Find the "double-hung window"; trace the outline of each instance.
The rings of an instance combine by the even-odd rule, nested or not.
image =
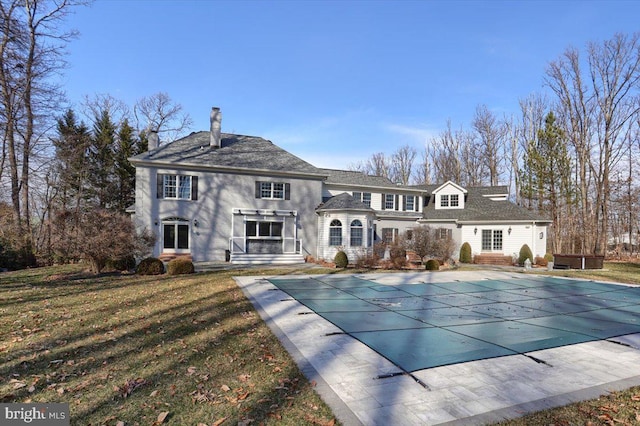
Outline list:
[[[329,246],[338,246],[342,245],[342,225],[341,221],[335,219],[331,221],[329,228]]]
[[[415,209],[415,196],[411,195],[405,195],[404,198],[404,210],[407,211],[414,211]]]
[[[441,195],[440,200],[440,206],[443,207],[449,207],[449,195],[447,194],[443,195]]]
[[[391,244],[397,240],[398,234],[398,229],[396,228],[383,228],[382,231],[382,237],[383,241],[387,244]]]
[[[395,198],[396,198],[394,194],[385,194],[384,203],[384,209],[387,210],[394,210],[395,208]]]
[[[365,192],[363,193],[362,194],[362,201],[366,206],[371,207],[371,193],[369,192]]]
[[[197,177],[188,175],[164,174],[158,174],[157,185],[157,198],[184,200],[197,200]]]
[[[257,181],[256,184],[255,197],[257,198],[275,200],[290,200],[290,184],[286,183],[279,182],[275,182]]]
[[[362,202],[369,207],[371,206],[371,193],[369,192],[353,192],[353,198],[357,200]]]
[[[451,229],[443,228],[439,228],[437,229],[436,230],[436,240],[444,240],[451,239],[452,237],[452,231]]]
[[[450,197],[450,206],[453,207],[458,207],[459,205],[459,195],[457,194],[451,194]]]
[[[351,222],[351,226],[350,243],[351,246],[363,246],[363,226],[361,221],[356,219]]]

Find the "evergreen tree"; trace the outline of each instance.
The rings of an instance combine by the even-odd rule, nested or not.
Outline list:
[[[93,126],[93,133],[92,142],[88,153],[91,172],[88,180],[93,204],[97,207],[111,209],[117,204],[118,193],[117,188],[117,180],[115,176],[115,159],[117,131],[117,126],[112,120],[108,110],[102,109],[95,118]]]
[[[57,120],[57,137],[52,140],[55,150],[55,158],[56,164],[55,168],[57,187],[57,208],[71,209],[75,210],[86,204],[87,192],[87,181],[89,173],[88,150],[91,143],[91,136],[87,127],[84,123],[78,121],[75,112],[70,109]]]
[[[538,211],[548,214],[554,222],[554,230],[552,241],[553,250],[559,249],[561,245],[561,237],[556,230],[561,229],[562,213],[563,209],[570,208],[572,202],[571,158],[569,154],[567,139],[561,128],[557,125],[555,115],[550,111],[545,118],[544,128],[538,130],[535,141],[530,142],[526,148],[524,160],[520,178],[520,191],[523,199],[528,200],[530,209],[535,205]]]
[[[118,134],[118,142],[115,153],[114,160],[114,169],[118,195],[113,206],[114,210],[124,213],[126,208],[135,203],[135,167],[129,162],[128,158],[139,153],[140,139],[135,137],[135,131],[126,118],[121,125]]]

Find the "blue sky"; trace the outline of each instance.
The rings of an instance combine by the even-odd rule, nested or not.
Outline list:
[[[545,92],[543,79],[546,66],[571,45],[584,51],[587,42],[609,40],[616,32],[631,33],[639,31],[640,1],[295,1],[98,0],[90,7],[77,9],[67,23],[81,33],[69,46],[69,66],[64,75],[64,83],[70,103],[78,107],[84,95],[109,94],[131,105],[141,97],[165,91],[194,118],[193,130],[208,130],[210,108],[217,105],[223,112],[222,132],[262,136],[319,167],[344,168],[377,152],[391,153],[406,143],[421,150],[430,137],[443,130],[449,118],[454,128],[469,127],[477,105],[484,104],[498,116],[518,114],[518,100],[534,92]]]

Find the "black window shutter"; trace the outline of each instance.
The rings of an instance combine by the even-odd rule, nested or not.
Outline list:
[[[157,197],[158,199],[163,198],[163,176],[165,175],[157,173]]]
[[[399,199],[399,195],[396,194],[395,197],[395,206],[394,210],[400,210]]]
[[[403,195],[402,211],[406,211],[407,201],[407,197],[408,197],[407,195]]]
[[[414,209],[417,213],[419,210],[419,196],[416,196],[414,204]]]
[[[290,187],[290,183],[285,183],[285,200],[290,200],[290,193],[291,189]]]
[[[383,193],[382,196],[382,201],[381,210],[385,210],[386,200],[386,194]]]
[[[255,184],[255,198],[261,198],[261,190],[260,192],[261,183],[260,181],[256,181]]]
[[[450,229],[447,230],[447,235],[449,239],[452,239],[452,230]]]
[[[192,176],[191,181],[191,199],[193,200],[197,200],[198,198],[198,177],[196,176]]]

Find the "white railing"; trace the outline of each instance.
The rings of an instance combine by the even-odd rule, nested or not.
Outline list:
[[[285,237],[282,242],[283,254],[301,254],[302,250],[302,239],[298,239],[291,237]],[[229,252],[232,254],[246,254],[246,242],[247,240],[243,237],[231,237],[229,240]]]

